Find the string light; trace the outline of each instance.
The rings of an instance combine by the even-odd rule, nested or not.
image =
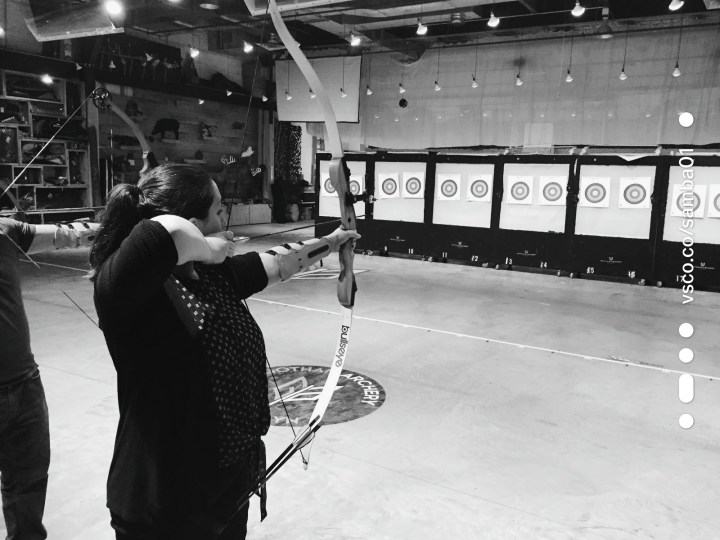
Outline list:
[[[669,5],[668,8],[672,11],[676,11],[681,8],[684,4],[684,0],[672,0]]]

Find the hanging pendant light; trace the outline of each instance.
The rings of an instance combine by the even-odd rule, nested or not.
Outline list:
[[[564,81],[568,83],[573,82],[574,79],[571,74],[570,69],[567,70],[567,75]]]
[[[579,0],[575,2],[577,3],[571,11],[571,14],[576,17],[579,17],[583,15],[585,11],[585,8],[580,4]]]
[[[471,86],[473,88],[477,88],[479,85],[477,81],[476,82],[476,78],[473,74]]]
[[[373,92],[369,85],[367,85],[366,90],[366,95],[370,96],[371,94],[372,96]]]
[[[421,35],[422,36],[427,34],[428,30],[427,26],[423,24],[421,20],[418,21],[418,26],[416,32],[417,35]]]
[[[518,73],[516,77],[515,85],[517,86],[521,86],[524,84],[520,76],[520,73]]]
[[[628,77],[628,76],[625,71],[624,67],[623,67],[619,76],[619,79],[622,81],[626,80]]]
[[[676,64],[672,74],[674,78],[675,77],[678,77],[682,75],[682,73],[679,68],[679,62],[676,62]]]
[[[672,0],[669,5],[668,8],[672,11],[676,11],[680,9],[684,4],[684,0]]]
[[[406,88],[404,87],[403,83],[400,83],[399,86],[399,90],[398,90],[400,94],[404,94],[406,92]]]
[[[311,88],[309,89],[310,99],[315,99],[316,97],[316,95]]]
[[[493,28],[497,27],[500,23],[500,18],[496,17],[493,11],[491,11],[491,15],[487,23],[489,27]]]

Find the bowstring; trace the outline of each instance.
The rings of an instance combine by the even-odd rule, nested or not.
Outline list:
[[[247,108],[245,125],[243,131],[243,135],[241,140],[240,151],[242,154],[247,132],[252,105],[254,89],[260,60],[260,52],[258,51],[251,84],[251,90]],[[267,20],[268,18],[269,2],[265,14],[261,31],[260,43],[263,43]],[[226,229],[224,230],[228,231],[230,226],[233,203],[230,203],[227,218]],[[233,199],[236,198],[238,190],[238,184],[236,180],[233,196]]]

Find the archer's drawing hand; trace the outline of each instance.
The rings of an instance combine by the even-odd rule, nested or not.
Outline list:
[[[233,241],[233,235],[232,231],[224,231],[206,236],[205,239],[209,249],[206,260],[200,261],[209,264],[220,264],[228,257],[233,255],[235,245]]]

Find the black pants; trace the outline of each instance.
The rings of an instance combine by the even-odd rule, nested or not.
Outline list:
[[[42,522],[45,505],[50,457],[49,422],[47,405],[44,390],[38,371],[29,378],[9,386],[0,387],[0,463],[2,506],[7,532],[7,540],[43,540],[48,537]]]
[[[161,524],[146,524],[129,522],[111,511],[111,525],[115,531],[116,540],[245,540],[247,532],[248,504],[238,511],[229,526],[228,521],[238,507],[237,502],[250,488],[250,475],[251,465],[248,463],[238,467],[233,467],[233,480],[209,510],[183,514]],[[217,530],[226,527],[218,537]],[[222,482],[222,476],[217,481]]]

